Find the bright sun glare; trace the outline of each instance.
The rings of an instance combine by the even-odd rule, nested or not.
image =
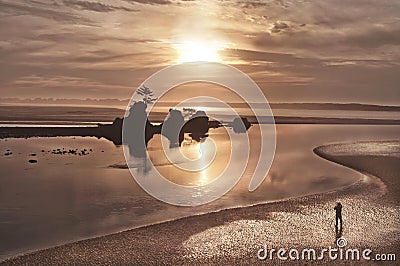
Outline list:
[[[181,63],[188,62],[205,61],[214,62],[218,62],[223,61],[217,53],[225,48],[221,45],[216,43],[208,43],[200,41],[186,41],[175,44],[175,48],[176,48],[179,54],[178,62]]]

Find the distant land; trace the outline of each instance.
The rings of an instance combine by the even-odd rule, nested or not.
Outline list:
[[[0,104],[4,104],[13,105],[11,104],[19,105],[23,104],[30,105],[76,105],[91,106],[89,105],[98,106],[102,105],[107,106],[118,106],[122,107],[127,105],[129,103],[129,99],[93,99],[89,98],[83,99],[65,99],[59,98],[61,99],[49,98],[30,98],[26,99],[18,98],[0,98]]]
[[[59,100],[60,104],[46,104],[16,103],[0,104],[0,139],[5,138],[14,138],[72,136],[92,136],[100,138],[103,137],[112,141],[117,145],[121,144],[121,140],[122,124],[115,123],[121,120],[115,119],[124,117],[125,111],[123,107],[111,107],[111,105],[69,105]],[[266,116],[259,117],[258,119],[253,115],[245,115],[246,119],[251,123],[256,124],[267,124],[273,121],[277,124],[329,124],[374,125],[400,125],[400,116],[395,112],[391,112],[389,117],[382,119],[375,119],[369,116],[370,112],[389,111],[400,111],[400,107],[394,107],[371,105],[351,104],[280,103],[272,105],[272,109],[279,110],[276,106],[286,109],[291,109],[292,115],[274,115],[274,120]],[[345,112],[345,117],[325,117],[323,116],[331,110],[345,110],[351,112],[354,110],[361,111],[366,111],[365,117],[352,117]],[[154,123],[162,123],[168,112],[168,108],[162,108],[157,111],[153,110],[149,115],[149,120]],[[228,114],[226,115],[219,115],[219,123],[230,124],[234,118]],[[305,117],[299,116],[299,109],[308,110],[316,110],[314,116]],[[162,103],[160,105],[170,107],[176,105],[173,103]],[[242,103],[233,103],[238,108],[246,106]],[[209,108],[208,104],[201,103]],[[70,104],[72,100],[68,100]],[[103,125],[96,125],[99,123]]]
[[[93,106],[100,107],[98,106],[124,108],[129,104],[129,99],[92,99],[88,98],[84,99],[65,99],[43,98],[26,99],[18,98],[0,98],[0,105],[52,105]],[[270,103],[271,109],[289,109],[312,110],[338,110],[361,111],[379,111],[400,112],[400,106],[380,105],[374,104],[352,103]],[[168,107],[174,106],[178,103],[172,102],[161,102],[156,104],[159,106]],[[246,107],[246,103],[229,103],[232,107],[237,108]],[[216,103],[202,103],[209,107],[221,107]],[[254,108],[263,105],[260,103],[253,103]]]
[[[5,125],[11,126],[21,124],[30,125],[38,124],[53,125],[61,124],[64,125],[71,125],[75,124],[88,125],[88,124],[95,125],[98,123],[112,123],[117,117],[122,118],[126,111],[122,108],[99,106],[76,106],[40,105],[0,105],[0,126]],[[378,119],[374,119],[373,117],[369,117],[367,111],[365,117],[335,117],[325,117],[324,114],[330,111],[325,109],[323,112],[315,111],[314,116],[303,117],[297,114],[299,109],[293,109],[292,115],[279,115],[275,113],[275,122],[279,124],[296,124],[300,123],[311,124],[385,124],[396,125],[400,124],[400,115],[398,116],[396,112],[392,112],[390,117]],[[168,108],[163,111],[152,111],[149,115],[150,121],[157,123],[161,122],[166,118]],[[219,118],[226,122],[232,120],[231,115],[219,115]],[[251,123],[257,123],[255,117],[251,115],[245,115]],[[269,121],[268,117],[260,117],[260,122]]]

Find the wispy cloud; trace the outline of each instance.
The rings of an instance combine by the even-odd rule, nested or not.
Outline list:
[[[168,5],[173,3],[175,3],[169,0],[125,0],[126,2],[133,3],[145,4],[152,5]]]
[[[26,3],[10,2],[0,1],[0,13],[2,17],[13,16],[30,16],[39,17],[55,21],[67,22],[78,23],[90,23],[92,20],[71,13],[66,10],[61,9],[55,1],[53,4],[38,4]]]
[[[29,92],[29,90],[33,90],[33,88],[39,88],[43,91],[52,90],[57,90],[53,93],[48,95],[58,96],[59,97],[63,95],[60,91],[68,89],[69,93],[64,93],[64,96],[68,98],[71,95],[81,96],[86,94],[85,92],[97,93],[100,95],[107,95],[111,93],[118,96],[124,95],[126,91],[130,91],[133,89],[129,86],[125,86],[114,84],[104,83],[94,80],[87,78],[72,76],[51,76],[32,75],[28,76],[24,76],[13,82],[16,87],[20,89],[24,89],[28,90],[28,95],[34,94],[34,91]]]
[[[76,0],[64,0],[63,2],[65,6],[78,9],[80,10],[84,10],[98,12],[102,12],[123,11],[129,11],[127,12],[139,11],[134,9],[126,7],[120,6],[116,6],[105,4],[104,4],[97,2],[84,1]]]
[[[278,21],[273,23],[271,29],[270,28],[271,33],[278,33],[286,30],[289,29],[289,25],[287,23],[280,21]]]
[[[227,62],[233,64],[251,76],[262,88],[272,101],[320,101],[324,99],[345,101],[391,102],[398,98],[398,91],[400,64],[400,2],[391,0],[341,1],[272,0],[260,1],[226,0],[222,1],[144,0],[48,0],[22,1],[0,0],[0,33],[3,38],[0,42],[0,89],[2,96],[24,95],[51,96],[58,94],[79,95],[86,97],[119,93],[124,98],[128,98],[131,91],[125,88],[138,85],[156,70],[174,63],[178,55],[172,44],[177,40],[221,41],[227,45],[220,55]]]

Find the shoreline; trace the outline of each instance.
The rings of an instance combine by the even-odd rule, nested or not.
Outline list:
[[[365,193],[365,189],[371,186],[377,185],[374,181],[371,184],[365,183],[365,180],[359,180],[352,184],[341,189],[317,194],[309,195],[288,199],[249,206],[226,209],[214,212],[181,218],[136,228],[126,230],[113,234],[83,240],[43,250],[26,253],[16,257],[6,259],[0,263],[6,265],[19,265],[18,260],[22,265],[25,262],[35,263],[29,259],[43,256],[48,258],[45,253],[59,253],[75,247],[83,246],[86,249],[91,249],[93,244],[98,245],[103,242],[106,242],[116,238],[132,238],[136,244],[140,243],[146,245],[137,238],[136,234],[142,235],[144,239],[150,237],[159,229],[163,230],[169,227],[176,227],[177,224],[183,226],[192,223],[199,223],[198,219],[202,221],[208,220],[207,224],[201,225],[207,228],[211,226],[210,218],[217,218],[222,219],[239,213],[248,217],[246,213],[255,209],[274,209],[289,211],[294,211],[305,204],[311,205],[314,200],[318,200],[324,202],[328,201],[333,198],[342,197],[357,197],[357,195]],[[187,263],[186,258],[176,257],[173,259],[184,259],[178,261]],[[375,177],[386,183],[385,177]],[[322,147],[317,147],[314,151],[318,155],[323,158],[316,150]],[[78,252],[84,252],[80,247]],[[356,173],[360,171],[352,168]],[[396,238],[396,244],[400,240]],[[333,145],[325,145],[323,147],[331,146]],[[345,167],[350,167],[347,165],[341,165]],[[147,260],[141,260],[142,263]],[[149,235],[148,231],[152,231]],[[380,189],[376,187],[374,189]],[[319,150],[320,153],[323,151]],[[390,193],[390,191],[385,194]]]
[[[247,205],[236,206],[219,210],[201,213],[170,219],[138,226],[136,227],[131,227],[117,231],[109,233],[101,234],[91,237],[87,238],[83,238],[72,241],[67,242],[54,246],[44,246],[40,248],[34,249],[29,250],[6,257],[0,260],[0,264],[9,260],[18,258],[38,252],[76,243],[89,240],[93,240],[113,235],[127,232],[148,227],[160,225],[181,220],[188,218],[193,218],[210,214],[216,214],[227,211],[231,211],[248,208],[252,207],[261,206],[272,204],[282,204],[288,201],[305,199],[309,197],[316,196],[320,196],[338,193],[358,185],[362,180],[364,175],[360,173],[360,178],[352,183],[335,189],[317,193],[311,193],[298,196],[289,197],[285,198]]]

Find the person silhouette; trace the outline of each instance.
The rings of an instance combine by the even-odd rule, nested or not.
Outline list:
[[[337,230],[338,226],[340,220],[340,227],[341,229],[343,225],[342,216],[342,204],[339,202],[337,202],[337,204],[334,208],[334,209],[336,212],[336,223],[335,225]]]

